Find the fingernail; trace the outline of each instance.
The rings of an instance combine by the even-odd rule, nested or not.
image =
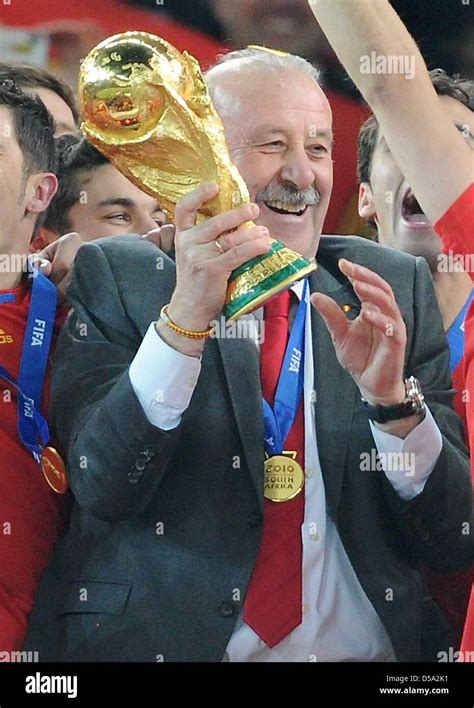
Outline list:
[[[251,213],[253,217],[257,216],[259,213],[259,207],[255,204],[251,204]]]

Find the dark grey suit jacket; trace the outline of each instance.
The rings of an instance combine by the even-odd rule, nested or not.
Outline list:
[[[53,422],[68,459],[71,486],[77,501],[68,535],[61,541],[44,576],[30,622],[26,648],[40,650],[40,660],[83,661],[220,661],[235,625],[257,555],[262,531],[263,489],[263,429],[258,355],[252,340],[216,339],[206,342],[199,382],[179,427],[166,433],[150,425],[132,388],[127,370],[151,321],[156,320],[163,304],[169,301],[175,285],[175,264],[152,244],[134,237],[120,237],[89,243],[79,251],[69,292],[74,309],[61,335],[53,382]],[[407,503],[398,496],[382,472],[361,471],[361,454],[375,447],[356,386],[337,361],[329,333],[316,311],[313,315],[317,439],[329,512],[360,582],[384,624],[400,661],[432,659],[439,648],[438,624],[418,572],[418,562],[445,569],[461,567],[471,561],[472,549],[469,538],[462,534],[462,524],[471,518],[471,491],[469,465],[459,420],[453,411],[448,349],[431,281],[425,262],[355,237],[323,237],[318,252],[319,269],[311,279],[311,289],[329,293],[339,304],[353,303],[355,315],[360,305],[349,283],[336,266],[342,256],[372,268],[391,283],[407,327],[406,374],[417,376],[443,435],[443,450],[422,494]],[[387,601],[387,589],[393,590],[393,600]]]

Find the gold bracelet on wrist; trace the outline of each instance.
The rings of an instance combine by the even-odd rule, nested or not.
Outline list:
[[[176,333],[189,338],[194,339],[202,339],[211,336],[214,330],[213,326],[204,331],[191,331],[180,327],[175,323],[171,319],[168,314],[168,304],[162,307],[160,314],[160,318],[166,326]]]

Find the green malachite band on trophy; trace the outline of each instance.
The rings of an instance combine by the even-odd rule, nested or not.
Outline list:
[[[309,261],[303,256],[287,249],[279,242],[275,242],[267,253],[252,260],[233,272],[231,277],[229,290],[230,295],[223,308],[224,317],[228,320],[234,320],[247,313],[256,309],[273,295],[290,286],[316,269],[316,263]],[[287,264],[277,269],[269,263],[283,257]],[[244,291],[239,294],[232,295],[232,285],[239,282],[239,291]],[[244,287],[246,282],[249,288]]]
[[[265,261],[273,255],[278,252],[285,248],[283,244],[279,241],[275,241],[272,245],[268,252],[254,258],[252,260],[245,263],[238,268],[233,271],[231,276],[231,280],[235,279],[247,272],[253,269],[254,266],[261,263]]]
[[[279,272],[273,274],[259,285],[255,287],[247,294],[235,299],[232,303],[225,305],[223,309],[223,313],[226,320],[232,321],[256,309],[272,296],[283,290],[312,272],[317,268],[313,262],[308,265],[306,259],[303,258],[301,262],[295,262],[294,266],[290,266]]]

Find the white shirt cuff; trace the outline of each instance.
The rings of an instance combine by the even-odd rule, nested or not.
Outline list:
[[[201,366],[200,359],[182,354],[171,347],[160,337],[155,328],[155,323],[151,323],[129,368],[129,379],[146,416],[151,424],[165,431],[175,428],[179,425],[183,413],[188,407],[199,377]]]
[[[403,439],[379,430],[370,420],[370,425],[378,453],[379,463],[396,492],[405,500],[409,501],[421,493],[437,461],[443,446],[441,433],[428,407],[426,407],[426,414],[424,420],[420,423]]]

